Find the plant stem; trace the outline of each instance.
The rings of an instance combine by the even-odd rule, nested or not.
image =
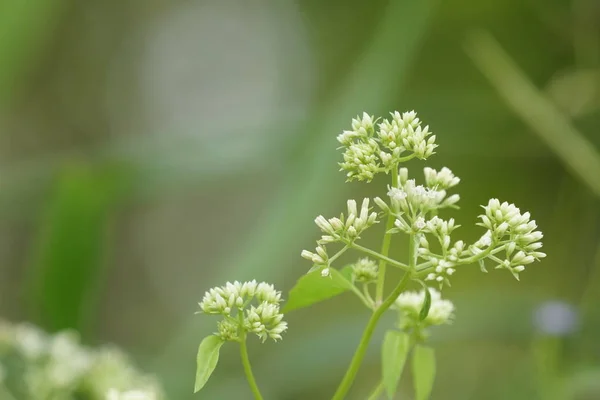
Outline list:
[[[381,261],[385,264],[389,264],[396,267],[407,271],[409,270],[409,266],[397,261],[382,254],[352,242],[351,247],[356,250],[367,254]],[[380,273],[379,277],[381,277],[381,268],[379,273]]]
[[[410,269],[404,275],[402,279],[390,294],[374,312],[368,322],[359,344],[344,377],[332,399],[333,400],[340,400],[344,399],[352,384],[363,360],[371,338],[378,322],[383,314],[394,302],[406,287],[413,276],[415,268],[416,254],[414,250],[415,246],[415,237],[412,233],[409,237],[409,253]]]
[[[343,254],[349,247],[349,245],[346,245],[335,254],[329,258],[329,264],[330,264]]]
[[[385,274],[386,264],[387,260],[380,258],[379,269],[379,274],[376,286],[376,304],[381,302],[383,298],[384,287],[385,279]],[[395,219],[394,215],[390,211],[386,224],[386,230],[384,234],[381,251],[381,255],[385,257],[388,255],[391,242],[391,235],[388,231],[393,228]],[[392,170],[392,187],[398,187],[398,166],[396,165]]]
[[[368,400],[378,400],[380,396],[384,390],[384,386],[383,381],[380,381],[376,387],[368,398]]]
[[[493,247],[490,247],[480,253],[467,258],[462,259],[458,260],[455,266],[470,264],[474,263],[484,258],[497,253],[505,249],[507,242],[502,242]],[[432,264],[428,261],[417,266],[416,271],[417,273],[417,277],[421,277],[425,275],[429,270],[433,268]],[[439,258],[443,258],[440,255]]]
[[[246,339],[247,335],[245,331],[242,335],[240,342],[240,352],[243,366],[245,374],[252,392],[256,400],[263,400],[263,398],[258,387],[253,374],[250,363],[247,350]]]

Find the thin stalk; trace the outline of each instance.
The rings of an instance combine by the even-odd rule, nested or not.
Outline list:
[[[480,253],[467,258],[462,259],[458,260],[454,267],[474,263],[484,258],[497,253],[505,249],[507,241],[499,243],[496,247],[490,247]],[[425,275],[427,271],[433,268],[433,267],[430,261],[423,263],[418,265],[416,269],[417,277],[421,277]],[[438,256],[441,260],[442,256]]]
[[[330,264],[343,254],[349,247],[349,245],[346,245],[335,254],[329,258],[329,264]]]
[[[387,260],[380,258],[379,267],[379,274],[376,286],[376,302],[380,304],[383,298],[385,278],[385,272]],[[385,232],[382,244],[381,253],[385,258],[388,255],[391,242],[391,234],[387,232],[394,227],[395,216],[391,213],[389,213],[388,218],[386,224]],[[392,170],[392,187],[398,187],[398,166],[396,165]]]
[[[244,329],[239,340],[240,346],[240,353],[245,374],[250,387],[255,399],[256,400],[264,400],[261,394],[253,374],[248,354],[246,341],[247,337],[247,333]],[[240,311],[239,316],[240,323],[244,322],[243,321],[243,315]]]
[[[384,313],[394,302],[407,286],[413,276],[416,264],[415,239],[415,234],[409,235],[409,270],[404,275],[402,279],[393,290],[390,294],[374,312],[368,322],[359,344],[348,369],[332,399],[333,400],[342,400],[348,392],[354,380],[363,360],[371,338],[378,322]]]
[[[352,242],[351,247],[356,250],[372,256],[373,257],[385,263],[404,270],[407,271],[409,270],[409,266],[386,256],[382,254]],[[379,277],[381,277],[381,268],[380,270]]]

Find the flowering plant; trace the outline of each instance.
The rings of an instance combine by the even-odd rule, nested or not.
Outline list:
[[[163,400],[165,397],[158,382],[153,376],[142,373],[133,364],[127,355],[114,346],[107,346],[97,349],[85,347],[79,341],[78,335],[73,331],[62,331],[52,335],[45,332],[33,325],[25,323],[15,324],[0,319],[0,398],[4,400],[28,399],[32,400],[65,399],[114,400]]]
[[[340,171],[346,172],[347,181],[371,182],[378,173],[392,176],[385,200],[379,197],[372,199],[379,210],[371,208],[371,199],[365,198],[360,204],[355,200],[347,200],[347,213],[329,219],[320,215],[314,221],[322,233],[314,251],[303,250],[300,255],[312,263],[312,267],[291,290],[283,311],[288,312],[314,304],[347,291],[353,292],[372,313],[352,360],[332,399],[340,400],[346,397],[356,376],[375,328],[383,314],[391,310],[399,315],[395,328],[386,332],[382,347],[382,379],[369,398],[376,399],[385,391],[388,398],[393,398],[407,358],[411,356],[416,400],[429,399],[435,376],[435,358],[433,349],[425,345],[430,327],[450,323],[454,317],[454,306],[451,301],[442,299],[440,290],[450,285],[450,279],[462,265],[477,264],[486,273],[486,263],[508,271],[518,280],[527,265],[546,256],[540,251],[542,234],[528,212],[523,213],[514,205],[494,199],[489,200],[477,224],[486,230],[472,245],[451,237],[458,226],[452,218],[444,219],[438,216],[440,210],[458,208],[459,195],[448,193],[461,181],[446,167],[438,171],[424,167],[424,184],[418,184],[401,164],[414,158],[424,160],[434,154],[437,144],[428,126],[424,126],[413,111],[403,113],[393,112],[390,119],[377,119],[365,113],[352,120],[351,130],[343,131],[337,138],[344,150]],[[202,388],[216,366],[220,347],[226,341],[238,342],[246,375],[255,398],[262,399],[251,369],[246,349],[246,334],[254,332],[263,342],[268,338],[278,341],[287,327],[280,309],[281,295],[270,284],[253,282],[235,283],[208,291],[200,304],[202,314],[220,314],[223,318],[217,325],[217,333],[204,339],[200,345],[197,361],[196,392]],[[363,233],[382,219],[387,219],[380,252],[360,245]],[[392,237],[404,233],[408,242],[408,255],[406,263],[389,257]],[[355,263],[340,269],[332,264],[349,249],[363,255]],[[404,272],[401,279],[391,284],[392,290],[385,294],[388,265]],[[410,282],[415,282],[423,288],[420,292],[405,291]],[[333,246],[338,246],[336,253],[329,250]]]

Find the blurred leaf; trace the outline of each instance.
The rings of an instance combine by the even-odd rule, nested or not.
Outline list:
[[[388,397],[392,399],[396,391],[398,383],[402,373],[409,349],[410,341],[409,336],[405,333],[394,330],[386,331],[382,347],[382,373],[383,381]]]
[[[330,267],[330,277],[323,277],[319,271],[313,271],[302,276],[294,287],[289,291],[289,298],[282,312],[287,313],[294,310],[306,307],[311,305],[329,299],[351,289],[351,284],[352,266],[346,266],[339,271]]]
[[[425,400],[429,399],[433,386],[435,375],[436,366],[435,361],[435,356],[433,348],[428,347],[421,345],[416,345],[413,352],[412,367],[415,395],[415,400]]]
[[[69,1],[63,0],[1,0],[0,5],[0,106],[4,105],[24,81],[43,51],[48,48],[48,43],[53,31],[57,26],[60,15]]]
[[[222,339],[214,335],[210,335],[203,339],[199,346],[197,356],[197,365],[195,385],[194,393],[198,392],[207,382],[215,368],[218,362],[220,349],[224,342]]]
[[[114,201],[124,182],[121,168],[92,169],[85,165],[72,165],[65,168],[58,177],[51,194],[47,207],[43,212],[37,239],[33,249],[33,264],[30,271],[30,308],[35,318],[50,331],[72,328],[80,331],[90,327],[84,325],[96,315],[91,309],[98,297],[95,292],[101,283],[101,273],[102,259],[104,255],[109,213],[113,206]]]

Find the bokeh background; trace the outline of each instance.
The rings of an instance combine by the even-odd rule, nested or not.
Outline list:
[[[452,215],[464,226],[456,234],[471,241],[483,233],[474,226],[481,205],[494,196],[530,211],[545,234],[546,259],[529,267],[518,282],[503,270],[482,274],[477,266],[461,268],[446,295],[458,304],[456,324],[436,330],[432,338],[438,357],[438,373],[432,399],[600,399],[600,98],[600,1],[592,0],[413,1],[409,0],[325,1],[1,0],[0,5],[0,316],[15,321],[32,321],[52,332],[67,328],[77,328],[86,344],[115,343],[129,351],[144,369],[158,374],[172,399],[250,399],[235,347],[226,345],[214,377],[202,392],[192,396],[196,349],[201,338],[215,329],[212,318],[193,316],[204,291],[227,280],[265,279],[286,292],[310,266],[298,255],[319,237],[313,217],[340,213],[347,199],[383,194],[387,180],[346,184],[336,164],[340,158],[335,137],[362,111],[384,116],[390,111],[416,110],[437,136],[438,153],[427,165],[449,167],[460,177],[461,210]],[[281,344],[250,345],[256,376],[267,399],[328,399],[346,368],[368,317],[356,299],[348,295],[288,315],[290,330]],[[377,333],[350,398],[363,400],[379,379],[379,343],[388,318]],[[562,303],[536,324],[539,307],[550,301]],[[399,399],[411,399],[410,375],[405,374]],[[379,226],[364,241],[378,248]],[[417,161],[407,165],[417,175],[425,164]],[[396,242],[392,254],[404,257],[404,247]]]

